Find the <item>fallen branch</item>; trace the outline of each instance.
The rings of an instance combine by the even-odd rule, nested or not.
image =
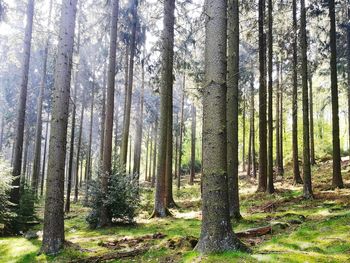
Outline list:
[[[249,229],[244,231],[238,232],[236,234],[237,237],[242,238],[248,238],[257,237],[272,233],[272,226],[265,226],[263,227],[256,228],[252,229]]]

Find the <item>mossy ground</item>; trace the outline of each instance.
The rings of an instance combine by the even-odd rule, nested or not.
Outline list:
[[[39,255],[41,240],[28,240],[22,237],[14,237],[0,238],[0,262],[68,262],[108,253],[110,249],[100,246],[101,242],[111,241],[125,236],[134,237],[161,232],[167,236],[164,240],[155,240],[151,249],[146,253],[138,257],[125,260],[122,262],[275,262],[350,262],[350,173],[344,164],[343,175],[347,188],[339,190],[330,190],[331,174],[331,163],[314,167],[313,172],[315,195],[315,200],[302,200],[302,187],[293,185],[288,168],[283,178],[277,178],[276,186],[277,192],[273,195],[261,193],[255,193],[257,183],[253,180],[241,179],[241,203],[243,219],[239,222],[233,222],[235,231],[278,223],[288,223],[287,227],[273,227],[273,233],[262,237],[244,240],[249,243],[253,251],[251,254],[232,252],[207,256],[201,256],[197,252],[180,249],[171,249],[165,245],[167,239],[188,236],[200,236],[200,193],[198,184],[191,186],[187,185],[179,191],[174,190],[175,199],[180,208],[172,210],[174,217],[165,219],[148,219],[152,209],[153,192],[149,189],[143,190],[142,210],[136,224],[127,226],[117,226],[110,228],[93,230],[89,229],[85,221],[85,216],[88,210],[80,205],[73,205],[72,210],[65,221],[66,231],[66,240],[79,245],[81,249],[67,248],[55,257]],[[40,230],[42,226],[38,225],[33,230]],[[38,211],[40,217],[42,213],[40,205]]]

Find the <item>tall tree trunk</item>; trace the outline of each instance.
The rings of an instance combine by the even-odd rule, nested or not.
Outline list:
[[[243,105],[242,122],[242,141],[243,139],[242,146],[242,169],[244,173],[246,170],[246,154],[245,150],[246,146],[246,103],[245,94],[243,94]]]
[[[273,19],[272,15],[273,11],[273,7],[272,0],[268,0],[268,167],[267,171],[268,179],[268,193],[271,194],[275,192],[273,178],[274,174],[273,173],[273,75],[272,77],[273,71]]]
[[[280,148],[281,150],[280,143],[280,100],[282,95],[280,89],[280,64],[279,57],[277,57],[276,66],[277,77],[276,82],[276,171],[277,175],[281,175],[282,174],[280,164]]]
[[[312,75],[310,72],[309,79],[309,92],[310,102],[309,100],[310,106],[309,106],[310,114],[309,119],[310,117],[310,157],[311,165],[315,165],[316,164],[315,155],[315,150],[314,131],[314,122],[313,103],[313,88]]]
[[[283,105],[283,96],[281,96],[280,99],[280,107],[279,111],[280,115],[279,119],[280,119],[279,123],[279,127],[280,135],[279,133],[280,140],[279,138],[280,144],[280,148],[279,153],[280,151],[279,160],[279,166],[280,174],[283,175],[284,173],[284,166],[283,162],[284,156],[283,147],[284,139],[283,141],[284,135],[284,127],[283,122],[284,124]],[[283,64],[282,62],[280,65],[280,86],[279,84],[280,90],[280,94],[284,94],[284,93],[283,86],[284,88],[283,82],[284,84],[283,77]],[[283,57],[281,60],[281,62],[283,61]]]
[[[50,142],[48,162],[48,174],[46,192],[44,219],[43,240],[41,250],[47,254],[57,254],[64,244],[64,176],[66,153],[66,144],[70,91],[70,87],[75,24],[77,0],[65,0],[62,4],[60,27],[58,48],[55,72],[53,103],[51,123]]]
[[[32,182],[32,187],[36,195],[38,194],[38,190],[40,174],[41,156],[41,151],[42,129],[42,115],[43,101],[46,84],[47,75],[47,63],[48,53],[50,42],[50,35],[48,35],[47,38],[44,52],[43,61],[42,76],[39,95],[37,103],[37,118],[36,123],[35,144],[34,149],[35,149],[33,165]],[[52,2],[52,0],[50,0],[49,9],[49,17],[48,21],[47,28],[50,28],[51,24]]]
[[[174,179],[177,179],[178,171],[178,153],[179,139],[178,128],[176,128],[175,132],[174,130],[175,144],[175,156],[174,158],[175,162]],[[176,127],[179,125],[179,112],[176,116],[176,123],[175,121]]]
[[[82,140],[82,135],[84,119],[85,103],[85,92],[83,89],[82,93],[83,97],[82,100],[80,120],[79,131],[77,148],[76,159],[75,183],[75,188],[74,201],[75,203],[78,201],[79,189],[79,185],[81,188],[82,182],[82,178],[81,176],[79,181],[79,165],[80,161],[79,161],[81,156],[80,156]]]
[[[144,87],[145,83],[144,76],[145,75],[144,68],[144,61],[143,59],[141,63],[142,71],[142,77],[141,92],[138,105],[138,114],[136,117],[136,135],[134,147],[134,161],[133,172],[137,177],[139,181],[140,171],[141,158],[142,134],[143,118],[144,98]]]
[[[105,66],[103,78],[102,98],[101,106],[100,133],[100,140],[99,159],[99,173],[103,163],[103,159],[104,139],[105,122],[106,114],[106,72],[106,68]],[[117,142],[117,129],[115,133],[116,139]],[[117,151],[117,146],[115,142],[115,151]]]
[[[182,88],[181,103],[180,118],[180,122],[179,141],[179,148],[178,167],[177,188],[180,189],[181,181],[181,175],[182,157],[182,147],[184,123],[184,109],[185,93],[186,81],[186,77],[184,73],[182,83],[183,87]]]
[[[297,13],[297,0],[293,0],[293,45],[292,43],[293,49],[293,88],[292,111],[292,117],[293,121],[292,126],[292,135],[293,167],[294,183],[298,184],[302,184],[303,182],[300,175],[299,161],[298,152],[298,54],[297,56],[298,49],[297,42],[298,36]]]
[[[309,111],[308,107],[309,103],[308,92],[308,70],[307,45],[306,22],[306,15],[305,0],[300,0],[301,6],[301,48],[302,62],[301,60],[302,68],[302,85],[303,119],[303,164],[304,186],[303,190],[304,192],[304,198],[308,199],[313,198],[312,186],[311,175],[310,158],[309,123]]]
[[[228,3],[228,51],[227,72],[228,70],[227,79],[227,99],[226,103],[227,123],[227,165],[228,191],[229,210],[230,216],[237,219],[241,218],[239,201],[238,168],[239,167],[238,156],[239,147],[238,136],[239,124],[238,126],[239,104],[239,26],[239,13],[238,0],[230,0]]]
[[[126,110],[127,98],[128,87],[129,73],[129,59],[130,47],[129,43],[127,43],[125,49],[126,47],[125,58],[125,65],[124,82],[124,106],[123,104],[124,114]],[[125,113],[123,116],[123,128],[125,124]]]
[[[129,139],[130,143],[129,146],[129,150],[127,151],[128,155],[128,160],[130,160],[126,163],[128,163],[128,170],[127,170],[129,174],[131,174],[131,170],[132,156],[132,147],[131,143],[132,141],[132,137],[130,134]]]
[[[348,94],[347,93],[348,98],[348,139],[349,149],[348,147],[349,155],[350,158],[350,26],[348,26],[347,29],[347,78],[348,90],[347,88]],[[350,5],[348,5],[347,15],[348,17],[349,22],[350,20]],[[348,0],[348,4],[349,2],[349,0]]]
[[[122,139],[121,153],[120,154],[121,160],[121,164],[125,166],[127,161],[128,142],[130,125],[131,114],[132,96],[133,85],[134,69],[134,60],[136,49],[136,38],[137,16],[137,12],[138,0],[132,0],[132,27],[130,47],[129,69],[128,76],[128,87],[126,97],[126,105],[124,115],[125,120],[124,123]]]
[[[341,156],[340,149],[339,126],[339,111],[338,90],[337,67],[337,42],[336,29],[335,6],[335,0],[329,0],[330,31],[330,38],[331,58],[330,62],[331,74],[331,86],[332,108],[332,123],[333,161],[333,173],[332,186],[336,188],[343,188],[344,186],[342,177],[341,172]]]
[[[203,169],[202,182],[203,186],[202,201],[202,223],[200,239],[196,247],[197,250],[204,254],[219,252],[230,250],[244,249],[244,245],[240,242],[233,232],[230,220],[230,216],[228,194],[227,171],[227,152],[226,91],[226,82],[227,62],[226,58],[227,30],[227,1],[223,0],[206,0],[205,11],[207,15],[205,23],[206,29],[205,65],[206,70],[205,75],[205,86],[203,102]],[[238,1],[230,0],[230,6],[237,5]],[[230,11],[229,16],[233,15]]]
[[[19,204],[20,196],[20,180],[22,161],[23,140],[24,134],[25,121],[26,107],[27,95],[28,77],[30,58],[31,47],[32,33],[33,24],[34,8],[34,0],[28,0],[27,11],[27,16],[25,32],[23,50],[24,48],[23,56],[21,82],[19,99],[17,116],[16,131],[15,143],[13,163],[13,169],[12,173],[13,177],[12,186],[10,197],[10,201],[15,204]]]
[[[27,122],[26,126],[27,126],[25,130],[25,137],[23,149],[23,157],[21,178],[21,184],[24,183],[29,183],[29,182],[26,177],[27,171],[28,155],[29,141],[30,127],[27,125],[29,125]]]
[[[92,160],[91,155],[92,149],[93,125],[94,105],[95,85],[94,81],[95,81],[94,77],[93,76],[92,88],[91,92],[90,109],[90,118],[89,137],[88,147],[87,158],[87,163],[85,172],[86,176],[85,189],[85,204],[88,204],[89,194],[89,186],[92,176],[91,168],[92,164]]]
[[[104,141],[103,160],[103,164],[101,178],[101,189],[105,195],[108,190],[108,183],[111,171],[112,140],[113,134],[113,119],[114,107],[115,79],[116,57],[117,35],[118,18],[119,10],[119,0],[114,0],[112,3],[112,11],[111,24],[110,37],[109,58],[108,71],[107,94],[106,115],[104,135],[105,143]],[[111,223],[108,217],[108,212],[106,206],[102,205],[101,210],[99,221],[99,226],[105,226]]]
[[[48,136],[48,132],[49,128],[50,116],[48,112],[47,117],[45,132],[45,140],[44,147],[43,160],[42,164],[41,179],[41,183],[40,196],[43,196],[44,190],[45,175],[46,167],[46,159]]]
[[[169,187],[166,186],[170,183],[167,179],[167,158],[170,158],[169,153],[169,149],[171,139],[168,138],[170,134],[172,138],[172,131],[168,131],[169,127],[172,127],[172,103],[173,81],[173,68],[174,46],[174,28],[175,18],[174,14],[175,8],[175,0],[164,0],[164,7],[163,27],[162,40],[162,52],[161,83],[161,89],[160,93],[161,97],[160,108],[160,127],[159,150],[157,168],[157,174],[155,198],[155,204],[154,211],[152,216],[157,217],[165,217],[170,215],[167,206],[167,196]]]
[[[190,184],[193,185],[195,176],[195,163],[196,159],[195,157],[196,151],[195,153],[196,147],[196,108],[194,104],[192,104],[192,111],[191,109],[192,114],[192,118],[191,137],[191,169],[190,180]]]
[[[247,176],[248,174],[248,176],[252,175],[255,179],[256,178],[256,174],[255,153],[255,145],[254,147],[255,141],[255,100],[254,95],[255,97],[254,90],[254,78],[252,77],[250,85],[250,125],[249,146],[249,157],[248,166],[249,164]]]
[[[154,143],[153,160],[153,168],[152,172],[151,187],[153,188],[155,185],[156,176],[157,160],[157,152],[158,134],[158,117],[156,117],[154,131],[154,139],[153,137]]]
[[[266,108],[267,99],[266,88],[266,36],[264,31],[265,9],[265,0],[259,0],[259,17],[258,21],[259,27],[259,70],[260,74],[259,103],[259,160],[259,177],[258,192],[266,192],[267,188],[267,132],[266,117],[267,113]]]
[[[150,134],[151,130],[150,128],[147,134],[146,147],[146,153],[145,168],[145,181],[147,181],[148,171],[148,167],[149,169],[148,164],[149,159],[150,147]]]

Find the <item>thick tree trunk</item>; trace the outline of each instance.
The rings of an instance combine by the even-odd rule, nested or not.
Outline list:
[[[257,191],[261,192],[265,192],[267,189],[267,131],[266,118],[267,114],[266,107],[267,100],[266,85],[266,36],[264,31],[265,9],[265,0],[259,0],[259,17],[258,21],[259,27],[259,70],[260,74],[259,103],[259,160],[259,182]]]
[[[46,84],[47,74],[47,65],[48,53],[50,42],[50,35],[48,35],[45,47],[43,59],[42,77],[40,86],[40,90],[38,99],[37,104],[37,116],[36,125],[35,142],[34,151],[35,149],[33,165],[32,182],[32,187],[36,195],[38,194],[39,180],[40,176],[41,154],[42,127],[42,115],[43,101]],[[48,23],[47,27],[50,28],[51,24],[52,2],[52,0],[50,0],[49,9],[49,16]]]
[[[228,3],[228,51],[227,72],[228,70],[227,79],[227,99],[226,103],[227,133],[227,168],[228,188],[228,196],[230,216],[237,219],[241,218],[239,201],[238,170],[239,166],[238,157],[239,144],[238,139],[238,133],[239,127],[238,123],[239,107],[239,28],[239,15],[238,0],[230,0]]]
[[[271,194],[275,192],[273,178],[274,177],[273,170],[273,75],[272,77],[273,71],[273,22],[272,18],[273,8],[272,0],[268,0],[268,167],[267,171],[268,181],[268,187],[267,191]]]
[[[51,122],[50,142],[48,164],[48,173],[45,206],[42,251],[47,254],[57,254],[64,244],[64,173],[66,154],[66,145],[70,90],[70,85],[74,39],[74,35],[77,0],[66,0],[62,2],[61,20],[60,25],[59,40],[55,72],[55,76],[52,115]]]
[[[119,0],[114,0],[112,3],[112,11],[111,24],[110,37],[109,58],[108,71],[107,94],[106,115],[104,135],[105,143],[104,141],[103,160],[103,164],[101,176],[101,190],[106,194],[108,190],[108,183],[111,171],[112,142],[113,132],[113,122],[114,104],[115,82],[116,55],[117,37],[118,18],[119,10]],[[101,209],[101,212],[99,220],[99,226],[105,226],[110,224],[107,208],[103,205]]]
[[[121,160],[121,164],[125,166],[127,161],[129,131],[130,127],[131,112],[132,98],[133,83],[134,71],[134,60],[136,49],[136,38],[137,16],[137,12],[138,0],[133,0],[132,5],[132,30],[131,34],[130,53],[129,63],[128,82],[128,87],[126,97],[126,105],[124,114],[125,116],[122,139],[122,143],[120,156]]]
[[[141,92],[138,104],[138,108],[137,111],[138,113],[136,117],[136,135],[134,147],[134,161],[133,172],[137,177],[139,180],[140,172],[141,157],[142,141],[142,134],[143,118],[144,98],[144,89],[145,81],[144,74],[145,76],[144,67],[144,60],[142,60],[142,79]]]
[[[194,104],[192,104],[192,111],[191,109],[192,114],[192,118],[191,137],[191,169],[190,180],[190,184],[193,185],[195,176],[195,164],[196,158],[195,160],[196,138],[196,108]]]
[[[162,52],[161,83],[161,88],[160,93],[161,97],[160,108],[160,125],[159,150],[157,168],[156,190],[155,195],[155,205],[152,217],[165,217],[170,215],[167,206],[169,199],[169,195],[168,191],[171,186],[169,186],[169,181],[167,177],[167,167],[169,171],[169,163],[173,161],[171,160],[167,162],[167,158],[170,159],[172,154],[169,155],[170,150],[168,149],[173,147],[169,147],[172,143],[172,139],[169,139],[169,134],[172,138],[172,129],[168,131],[169,127],[172,127],[172,103],[173,81],[173,68],[174,46],[174,28],[175,18],[174,14],[175,8],[175,0],[164,0],[164,11],[162,41]]]
[[[298,152],[298,58],[297,51],[298,53],[297,41],[298,37],[297,14],[297,0],[293,0],[293,35],[294,33],[293,40],[293,90],[292,109],[292,117],[293,121],[292,126],[292,140],[293,162],[293,166],[294,184],[302,184],[303,182],[300,175],[299,161]]]
[[[226,251],[231,250],[244,249],[245,247],[234,234],[231,226],[228,195],[227,172],[227,132],[226,128],[227,124],[226,117],[226,79],[227,65],[226,61],[227,25],[227,1],[221,0],[206,0],[205,11],[207,15],[205,23],[206,27],[206,35],[205,62],[206,66],[205,79],[205,86],[203,102],[203,169],[202,182],[203,188],[202,201],[202,223],[200,239],[196,247],[197,250],[204,254]],[[231,7],[239,2],[235,1],[230,3]]]
[[[335,7],[335,0],[329,0],[330,31],[330,38],[331,58],[330,62],[331,74],[331,86],[332,108],[332,131],[333,155],[333,173],[332,186],[336,188],[343,188],[344,186],[342,177],[341,172],[341,156],[340,149],[339,126],[339,111],[338,90],[337,67],[337,41],[336,30]]]
[[[12,182],[12,186],[10,197],[10,201],[15,204],[19,204],[20,196],[20,181],[22,161],[23,140],[24,134],[25,121],[26,107],[27,95],[28,77],[30,58],[31,47],[32,33],[33,24],[34,8],[34,0],[28,0],[27,11],[27,16],[25,32],[23,49],[24,49],[23,55],[22,70],[22,75],[18,107],[16,129],[15,145],[14,152],[13,165],[13,169],[12,174],[14,178]]]
[[[308,105],[309,107],[308,88],[308,70],[307,45],[306,22],[306,15],[305,0],[301,0],[301,48],[302,62],[301,60],[302,68],[302,85],[303,119],[303,164],[304,186],[304,198],[308,199],[313,198],[312,186],[311,175],[310,158],[309,121],[309,112]]]

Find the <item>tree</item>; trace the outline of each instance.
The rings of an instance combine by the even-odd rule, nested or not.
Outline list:
[[[335,0],[329,0],[330,31],[330,40],[331,58],[330,62],[331,74],[331,87],[332,109],[332,126],[333,158],[333,173],[332,186],[336,188],[343,188],[344,186],[341,173],[341,155],[340,150],[339,127],[339,107],[338,94],[337,59],[337,42],[335,18]]]
[[[38,189],[40,173],[41,155],[42,128],[42,113],[44,94],[46,85],[47,77],[47,67],[48,53],[50,42],[50,33],[47,37],[46,43],[44,51],[43,61],[42,76],[39,95],[37,103],[37,118],[36,123],[35,144],[34,149],[35,151],[34,156],[32,176],[32,187],[37,195]],[[50,0],[49,15],[48,21],[47,28],[50,28],[51,24],[52,0]]]
[[[247,174],[248,176],[252,174],[253,177],[256,178],[256,167],[255,146],[255,103],[254,94],[255,96],[254,89],[254,78],[252,75],[251,79],[250,88],[250,129],[249,142],[249,146],[248,169]]]
[[[174,29],[175,15],[174,17],[175,4],[175,0],[164,0],[164,11],[162,41],[162,55],[160,98],[161,96],[160,109],[160,121],[159,126],[160,130],[158,152],[157,172],[154,210],[152,216],[153,217],[165,217],[170,215],[167,205],[169,196],[167,190],[172,186],[166,187],[169,182],[167,176],[167,168],[169,171],[169,164],[172,160],[167,162],[167,158],[172,158],[168,155],[170,151],[169,147],[171,146],[171,153],[172,151],[172,131],[167,131],[170,127],[172,130],[172,118],[169,118],[172,113],[172,103],[173,81],[173,68],[174,46]]]
[[[137,16],[137,12],[138,0],[131,0],[132,2],[131,6],[132,18],[132,27],[130,49],[129,65],[128,80],[128,86],[126,96],[126,102],[124,114],[124,122],[122,139],[121,154],[120,153],[121,159],[121,163],[125,166],[127,162],[128,145],[129,141],[128,142],[129,137],[130,121],[131,110],[132,98],[133,80],[134,76],[134,60],[136,49],[136,38]]]
[[[66,145],[70,90],[70,86],[74,37],[77,0],[65,0],[62,4],[58,50],[55,70],[53,104],[51,123],[50,144],[49,148],[48,167],[47,185],[46,194],[44,216],[43,241],[41,251],[47,254],[57,254],[64,244],[64,179],[66,152]]]
[[[301,63],[302,79],[302,93],[303,115],[303,167],[304,183],[303,192],[304,198],[308,199],[313,198],[312,185],[311,177],[310,156],[310,151],[309,128],[309,112],[308,105],[309,107],[308,88],[308,69],[307,48],[306,20],[306,15],[305,0],[301,0],[301,53],[302,59]]]
[[[259,145],[260,143],[259,152],[259,178],[258,191],[263,192],[267,191],[267,141],[266,110],[266,102],[267,100],[266,87],[266,36],[264,31],[265,9],[265,0],[259,0],[259,17],[258,21],[259,27],[259,67],[260,77],[259,84],[260,82],[259,95]]]
[[[239,98],[239,86],[238,88],[239,80],[239,17],[238,0],[230,0],[228,3],[228,40],[227,81],[227,100],[226,104],[227,124],[227,162],[228,192],[230,216],[237,219],[241,218],[239,204],[238,173],[238,132]]]
[[[347,91],[348,103],[348,142],[350,146],[350,25],[348,25],[347,30],[347,83],[348,87]],[[350,6],[349,4],[347,11],[347,16],[350,21]],[[350,155],[350,150],[349,153]]]
[[[100,178],[102,191],[106,194],[108,190],[108,186],[109,176],[111,172],[112,141],[113,133],[113,123],[114,103],[115,81],[116,56],[117,36],[118,23],[119,11],[119,0],[114,0],[112,3],[112,10],[111,21],[110,38],[109,55],[108,72],[107,91],[106,114],[105,121],[104,140],[103,161],[101,177]],[[99,226],[105,226],[109,224],[107,211],[107,207],[102,206],[99,221]]]
[[[299,164],[298,151],[298,71],[297,40],[298,36],[297,15],[297,0],[293,0],[293,45],[292,43],[293,49],[293,88],[292,111],[292,133],[293,163],[293,167],[294,183],[298,184],[302,184],[302,180],[300,174]]]
[[[192,118],[191,137],[191,165],[190,180],[190,184],[194,185],[193,184],[195,176],[195,164],[196,158],[195,158],[196,140],[196,108],[194,104],[192,104],[192,110],[191,108]]]
[[[182,160],[182,149],[183,139],[184,119],[184,110],[185,94],[186,80],[186,76],[184,72],[182,82],[181,102],[180,107],[181,107],[180,112],[180,119],[179,138],[179,148],[178,167],[177,186],[178,189],[180,189],[181,183],[181,178],[182,170],[181,172]]]
[[[223,0],[207,0],[205,7],[206,18],[205,23],[206,32],[205,47],[205,63],[206,65],[203,104],[203,153],[202,198],[203,202],[202,207],[202,223],[200,239],[196,247],[197,250],[204,254],[219,252],[230,250],[245,249],[244,245],[238,240],[233,231],[231,226],[229,209],[227,175],[227,160],[226,109],[226,69],[227,19],[227,1]]]
[[[272,17],[273,9],[272,0],[268,0],[268,167],[267,171],[268,181],[268,186],[267,191],[271,194],[275,192],[274,188],[273,177],[273,75],[272,77],[273,71],[273,15]]]
[[[28,0],[27,9],[27,13],[26,24],[23,49],[24,49],[23,55],[20,92],[18,107],[17,117],[16,132],[13,163],[13,170],[12,174],[14,178],[12,182],[12,185],[10,201],[15,204],[19,204],[20,196],[20,177],[22,173],[21,169],[22,163],[22,155],[24,134],[27,96],[28,77],[30,58],[31,51],[32,31],[33,26],[34,6],[34,0]]]

